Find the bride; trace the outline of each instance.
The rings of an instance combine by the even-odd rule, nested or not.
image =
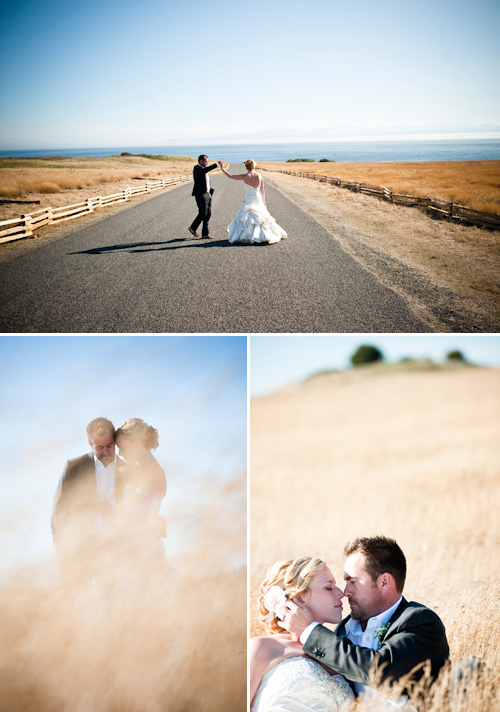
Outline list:
[[[337,587],[332,572],[320,558],[302,557],[277,562],[269,568],[261,585],[261,596],[259,602],[261,617],[270,635],[252,638],[250,642],[250,692],[252,712],[276,712],[286,710],[293,712],[332,712],[349,709],[354,699],[353,692],[345,679],[329,668],[305,656],[299,640],[281,628],[274,609],[289,599],[297,598],[303,601],[313,613],[317,622],[338,624],[342,617],[342,602],[343,592]]]
[[[231,175],[223,166],[223,161],[219,161],[219,166],[225,175],[234,180],[242,180],[245,185],[245,197],[235,216],[227,228],[228,233],[228,239],[231,244],[269,244],[278,242],[287,236],[286,232],[279,226],[269,212],[266,206],[264,183],[262,176],[255,171],[255,162],[250,159],[245,162],[247,174]]]

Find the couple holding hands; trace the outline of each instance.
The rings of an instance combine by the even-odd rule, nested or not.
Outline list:
[[[208,158],[205,154],[201,154],[198,159],[198,163],[193,170],[194,184],[192,194],[196,199],[198,214],[188,229],[193,237],[199,237],[198,228],[202,224],[202,239],[215,239],[209,233],[209,222],[211,215],[212,196],[214,191],[210,183],[209,172],[219,167],[228,178],[244,182],[245,196],[235,216],[227,228],[229,243],[234,244],[270,244],[278,242],[288,236],[268,211],[266,204],[264,181],[261,175],[255,171],[256,163],[250,159],[245,162],[246,173],[237,175],[230,174],[224,167],[223,161],[209,165]]]

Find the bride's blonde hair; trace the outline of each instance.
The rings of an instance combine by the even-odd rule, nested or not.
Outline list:
[[[130,418],[117,429],[116,436],[117,437],[121,434],[128,437],[140,439],[145,447],[149,449],[156,449],[159,444],[158,431],[153,426],[149,425],[143,420],[139,418]]]
[[[264,597],[272,586],[279,586],[284,590],[287,600],[299,597],[308,591],[312,581],[326,565],[324,561],[317,557],[306,557],[292,558],[276,562],[267,570],[265,579],[261,583],[260,589],[259,610],[261,619],[269,632],[274,633],[283,632],[284,628],[280,628],[278,616],[274,615],[270,618],[269,613],[264,604]]]
[[[251,159],[247,159],[249,160],[245,161],[245,166],[248,171],[254,170],[256,166],[256,162]]]

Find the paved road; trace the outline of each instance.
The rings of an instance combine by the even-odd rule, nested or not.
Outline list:
[[[0,332],[192,332],[429,332],[433,329],[417,317],[403,298],[383,285],[340,247],[328,232],[275,189],[267,184],[267,200],[270,211],[289,234],[288,240],[269,246],[231,246],[226,239],[226,228],[243,197],[243,185],[218,174],[211,179],[215,190],[211,226],[214,242],[191,238],[187,230],[196,212],[190,183],[79,230],[67,237],[0,265]],[[233,166],[233,172],[240,172],[240,166]]]

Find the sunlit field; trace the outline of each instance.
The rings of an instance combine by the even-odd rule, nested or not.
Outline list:
[[[90,197],[111,195],[128,187],[136,187],[145,181],[191,174],[195,159],[178,156],[153,158],[149,156],[130,156],[86,157],[8,158],[0,158],[0,220],[10,219],[43,207],[57,207],[74,204]],[[13,203],[5,201],[19,201]]]
[[[186,163],[193,160],[180,157],[163,160],[137,156],[115,156],[102,158],[88,157],[75,158],[54,156],[46,158],[0,158],[0,197],[9,198],[22,198],[31,193],[57,193],[63,191],[100,186],[110,182],[148,178],[154,178],[187,169]]]
[[[498,451],[500,428],[500,370],[467,366],[409,362],[401,365],[374,365],[351,371],[319,375],[275,394],[251,400],[251,594],[250,611],[251,635],[263,634],[256,607],[260,583],[268,567],[277,559],[302,555],[318,555],[329,564],[338,581],[343,581],[343,546],[357,536],[383,534],[396,538],[407,556],[408,574],[404,595],[436,610],[445,623],[453,662],[472,655],[484,658],[495,681],[500,671],[500,623],[497,610],[500,597],[500,462]],[[491,679],[478,691],[471,691],[464,709],[482,712],[500,709],[500,698]],[[433,696],[424,692],[417,709],[446,710],[444,682],[435,687]],[[344,616],[350,610],[344,601]]]
[[[259,164],[269,170],[288,170],[307,173],[308,172],[337,177],[347,181],[358,181],[367,185],[390,188],[393,192],[422,197],[430,196],[453,201],[457,204],[488,212],[500,213],[500,161],[451,161],[384,163],[339,163],[335,162],[267,163]]]
[[[5,712],[157,712],[165,710],[215,712],[223,709],[244,711],[246,703],[246,567],[230,567],[235,555],[244,556],[246,533],[246,478],[242,476],[217,491],[206,512],[195,524],[201,526],[199,540],[178,566],[163,571],[135,531],[127,533],[115,547],[106,546],[93,584],[85,576],[73,578],[70,586],[44,582],[44,562],[12,578],[0,587],[0,604],[2,611],[0,658],[0,711]]]

